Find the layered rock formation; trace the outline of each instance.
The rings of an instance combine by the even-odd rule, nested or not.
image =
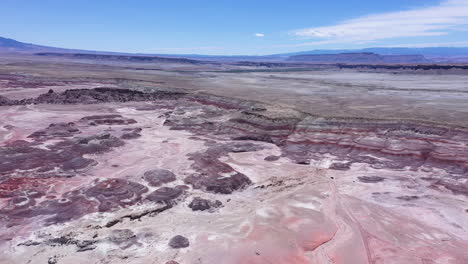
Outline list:
[[[43,94],[36,99],[12,101],[2,107],[6,114],[1,123],[0,174],[0,248],[5,249],[0,261],[5,263],[44,262],[68,263],[90,259],[96,263],[156,262],[203,263],[431,263],[462,263],[467,262],[468,226],[465,220],[468,206],[468,132],[463,128],[417,122],[361,119],[325,118],[275,106],[214,96],[159,92],[145,93],[118,89],[95,89]]]
[[[55,93],[52,89],[47,93],[31,99],[16,100],[0,99],[0,105],[15,105],[38,104],[89,104],[109,102],[151,101],[159,99],[178,99],[186,94],[179,92],[170,92],[162,91],[151,93],[146,93],[139,91],[124,89],[100,87],[102,88],[86,89],[79,89],[67,90],[61,93]]]

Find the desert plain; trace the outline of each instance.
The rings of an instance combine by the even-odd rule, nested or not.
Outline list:
[[[175,58],[146,61],[124,57],[69,56],[10,54],[2,57],[0,64],[0,253],[0,263],[155,263],[219,263],[234,264],[289,263],[351,263],[430,263],[459,264],[468,263],[468,77],[466,67],[406,67],[381,67],[275,63],[224,62]]]

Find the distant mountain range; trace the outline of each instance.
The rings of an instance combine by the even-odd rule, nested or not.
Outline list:
[[[26,43],[20,42],[13,39],[6,38],[0,37],[0,52],[10,52],[27,53],[31,53],[43,51],[62,51],[67,49],[54,48],[54,47],[43,46]]]
[[[322,63],[340,63],[344,62],[349,63],[402,63],[424,63],[431,62],[422,55],[382,55],[370,52],[362,52],[358,53],[350,53],[328,54],[305,54],[289,56],[286,60],[289,61],[299,62]]]
[[[20,42],[16,40],[7,38],[0,37],[0,53],[22,53],[26,54],[43,53],[70,53],[103,54],[125,55],[138,56],[159,56],[188,58],[202,60],[237,61],[288,61],[318,63],[416,63],[439,62],[468,62],[468,47],[438,47],[416,48],[394,48],[390,47],[380,48],[351,49],[333,50],[314,50],[258,56],[220,56],[189,54],[135,54],[99,51],[92,51],[73,49],[68,49],[38,45]]]
[[[37,45],[33,44],[20,42],[16,40],[8,38],[0,37],[0,53],[23,53],[27,54],[43,52],[71,53],[76,53],[78,52],[96,54],[126,54],[124,53],[119,53],[100,51],[93,51],[74,49],[59,48],[55,47]]]
[[[375,53],[381,55],[413,55],[434,56],[438,56],[442,57],[447,56],[468,56],[468,47],[436,47],[414,48],[402,48],[398,47],[394,48],[390,47],[379,48],[378,46],[374,48],[354,49],[328,50],[314,50],[297,52],[277,54],[272,56],[285,56],[287,57],[296,55],[313,54],[330,54],[353,53]]]

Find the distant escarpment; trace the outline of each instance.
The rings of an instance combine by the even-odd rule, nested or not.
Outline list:
[[[106,60],[109,61],[137,62],[157,62],[174,63],[197,64],[206,64],[210,62],[184,58],[177,58],[154,56],[149,56],[127,55],[114,55],[102,54],[80,53],[61,53],[45,52],[44,52],[34,54],[39,56],[56,57],[60,57],[74,59],[84,59],[102,61]]]
[[[330,54],[313,54],[297,55],[289,57],[288,61],[300,62],[323,63],[389,63],[424,63],[431,62],[421,55],[382,55],[371,53],[363,52],[365,53],[352,53]]]

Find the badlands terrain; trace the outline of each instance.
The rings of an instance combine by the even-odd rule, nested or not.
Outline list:
[[[468,80],[466,65],[358,65],[201,61],[177,58],[151,58],[120,56],[44,55],[2,55],[0,64],[0,263],[42,263],[53,264],[76,263],[189,264],[194,263],[259,264],[268,263],[291,264],[431,263],[458,264],[468,263]]]

